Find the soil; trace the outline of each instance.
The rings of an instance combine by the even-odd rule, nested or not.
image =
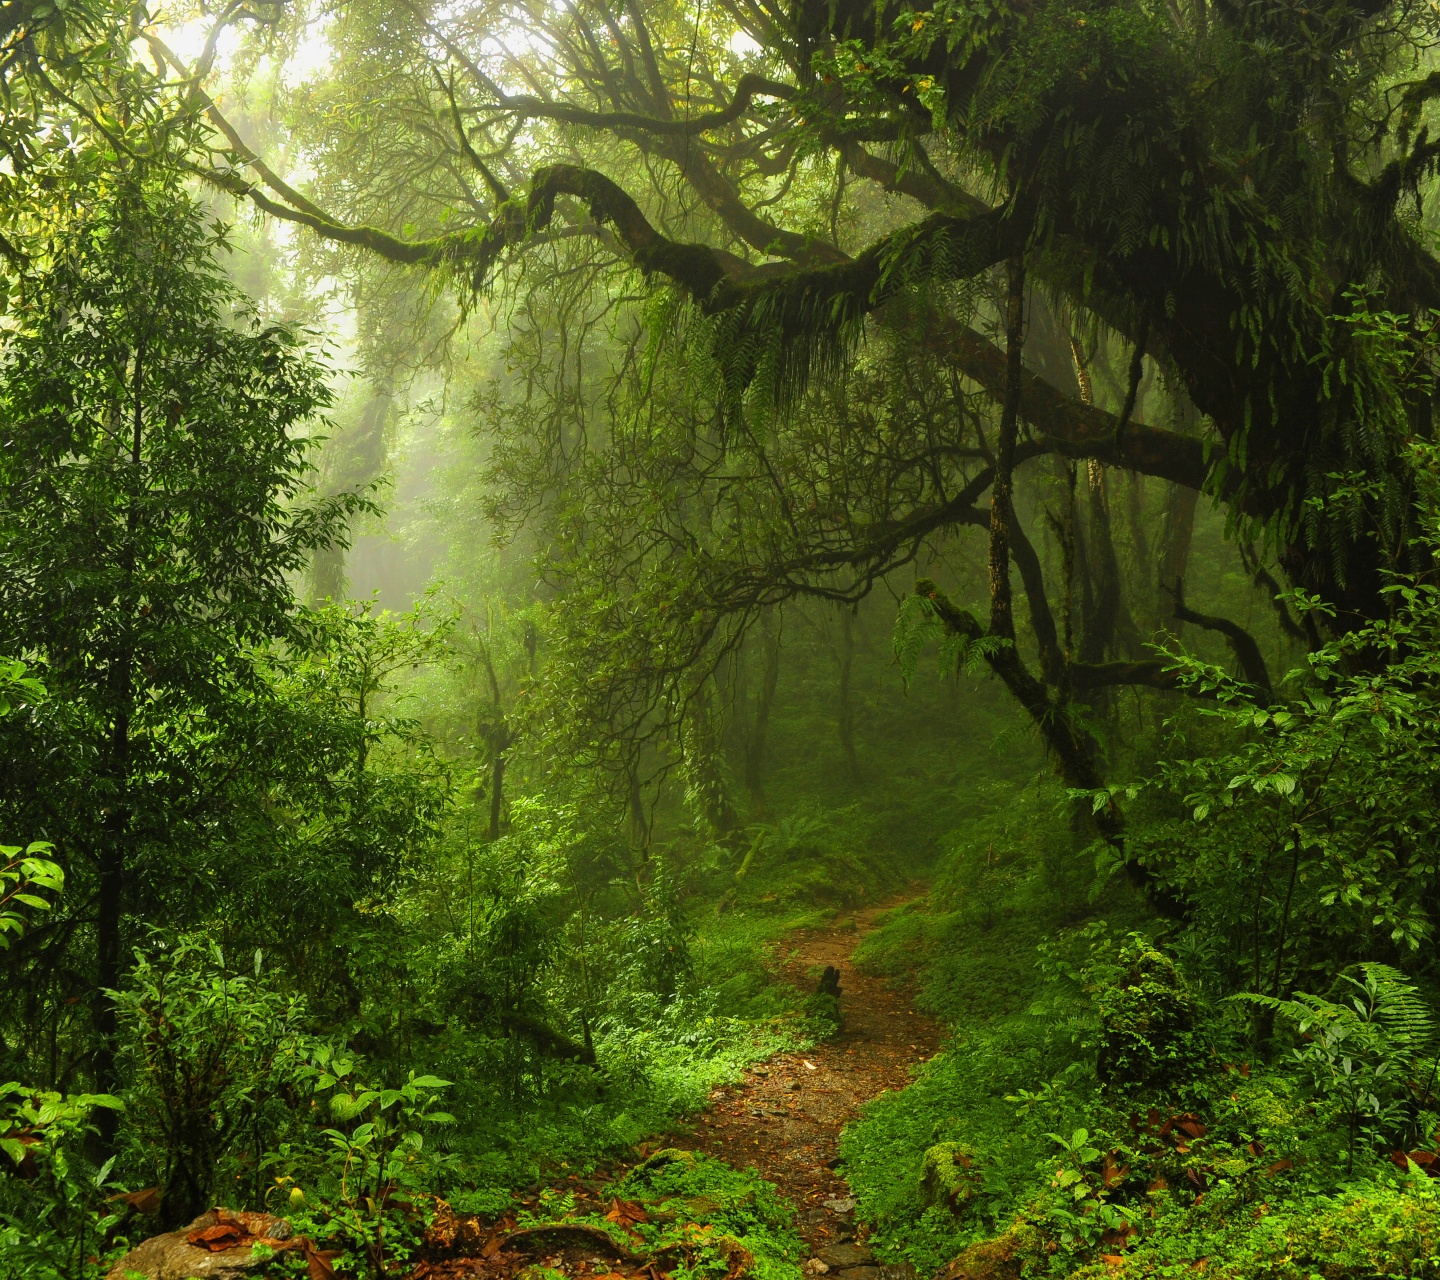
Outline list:
[[[861,939],[874,928],[878,917],[910,897],[906,894],[855,913],[824,928],[800,931],[787,938],[776,955],[780,976],[807,992],[813,990],[825,965],[839,968],[843,1031],[804,1054],[780,1054],[750,1069],[742,1083],[711,1094],[711,1106],[691,1132],[666,1141],[668,1145],[706,1152],[739,1167],[753,1166],[796,1205],[801,1233],[813,1256],[821,1256],[854,1237],[853,1196],[836,1169],[839,1133],[866,1102],[884,1092],[908,1085],[913,1066],[935,1054],[940,1042],[939,1026],[913,1008],[913,993],[896,988],[885,979],[864,974],[852,964],[852,954]],[[843,1280],[876,1280],[872,1275],[845,1276]],[[851,1261],[842,1250],[837,1259]]]

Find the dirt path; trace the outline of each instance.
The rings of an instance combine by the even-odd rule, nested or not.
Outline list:
[[[938,1025],[913,1009],[913,995],[858,971],[850,961],[853,951],[881,914],[911,897],[907,894],[863,910],[832,927],[797,932],[782,943],[777,954],[781,975],[806,992],[813,990],[820,970],[828,964],[840,969],[844,1031],[805,1054],[783,1054],[751,1069],[742,1083],[712,1094],[712,1104],[691,1133],[678,1137],[669,1145],[707,1152],[741,1168],[752,1164],[797,1206],[801,1232],[812,1254],[844,1280],[881,1280],[862,1241],[856,1244],[850,1189],[834,1169],[840,1131],[866,1100],[909,1083],[909,1067],[931,1056],[939,1046]]]

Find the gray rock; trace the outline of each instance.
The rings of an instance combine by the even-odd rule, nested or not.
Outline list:
[[[816,1255],[833,1269],[841,1269],[871,1267],[875,1260],[873,1252],[868,1246],[857,1244],[837,1244],[818,1250]],[[879,1280],[878,1273],[873,1276],[855,1277],[854,1280]]]
[[[136,1273],[148,1280],[234,1280],[258,1271],[267,1265],[270,1257],[255,1258],[252,1245],[258,1238],[270,1242],[273,1247],[290,1239],[292,1232],[288,1221],[266,1214],[244,1214],[210,1210],[180,1230],[155,1236],[139,1244],[116,1263],[107,1274],[106,1280],[125,1280]],[[216,1252],[191,1244],[187,1238],[190,1233],[221,1225],[222,1221],[242,1227],[246,1237],[234,1246]]]

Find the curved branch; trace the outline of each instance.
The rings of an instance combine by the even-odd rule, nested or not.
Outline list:
[[[748,72],[737,83],[731,101],[722,108],[708,111],[688,119],[673,117],[668,118],[623,111],[593,111],[566,103],[548,101],[533,95],[506,95],[487,79],[487,85],[498,98],[494,109],[499,113],[516,113],[532,119],[547,119],[562,123],[612,131],[636,131],[654,135],[692,136],[733,123],[748,110],[755,98],[762,96],[787,100],[795,96],[795,88]]]
[[[1178,690],[1182,688],[1176,672],[1167,669],[1169,665],[1162,659],[1092,663],[1072,662],[1067,668],[1072,688],[1085,691],[1120,685],[1136,685],[1161,690]]]
[[[1166,587],[1174,597],[1176,618],[1181,621],[1220,633],[1225,637],[1240,667],[1246,682],[1256,689],[1265,700],[1269,700],[1272,690],[1268,669],[1258,644],[1246,629],[1229,619],[1200,613],[1188,608],[1184,602],[1183,580],[1177,579],[1173,587]]]
[[[1027,670],[1012,642],[986,646],[985,661],[1027,711],[1040,732],[1063,780],[1077,790],[1096,791],[1105,787],[1099,765],[1099,749],[1093,737],[1063,707],[1052,700],[1046,686]],[[1126,852],[1124,815],[1112,798],[1092,815],[1101,837],[1120,855],[1128,880],[1141,891],[1156,910],[1172,918],[1183,916],[1184,906],[1158,884],[1149,869]],[[916,581],[915,593],[928,599],[942,623],[953,633],[974,643],[989,638],[974,615],[950,602],[929,579]]]
[[[242,163],[254,169],[268,186],[298,210],[329,225],[339,225],[319,208],[277,175],[244,141],[197,80],[192,86],[191,92],[195,100],[204,108],[208,119],[226,139],[235,155]],[[154,32],[144,32],[144,38],[158,56],[179,74],[188,76],[188,70],[176,54]]]
[[[1209,470],[1201,440],[1134,422],[1130,423],[1117,443],[1119,419],[1106,411],[1066,395],[1028,369],[1021,377],[1020,415],[1045,437],[1051,451],[1066,457],[1093,459],[1109,465],[1165,479],[1189,488],[1203,489]],[[997,397],[1003,395],[1006,382],[1005,353],[970,327],[948,318],[926,326],[927,345],[954,361],[961,372]]]

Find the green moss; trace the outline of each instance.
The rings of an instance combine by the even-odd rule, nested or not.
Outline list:
[[[1096,993],[1095,1004],[1099,1019],[1097,1074],[1102,1083],[1116,1093],[1141,1097],[1169,1093],[1191,1082],[1207,1066],[1204,1041],[1195,1031],[1195,1004],[1173,961],[1138,933],[1124,940],[1118,960],[1118,976]]]
[[[702,1153],[668,1149],[660,1150],[613,1185],[615,1194],[644,1204],[651,1221],[636,1228],[650,1246],[659,1250],[683,1240],[695,1260],[677,1271],[694,1277],[731,1275],[741,1266],[758,1280],[798,1280],[802,1246],[795,1229],[794,1210],[771,1183],[759,1177],[754,1168],[740,1170]]]

